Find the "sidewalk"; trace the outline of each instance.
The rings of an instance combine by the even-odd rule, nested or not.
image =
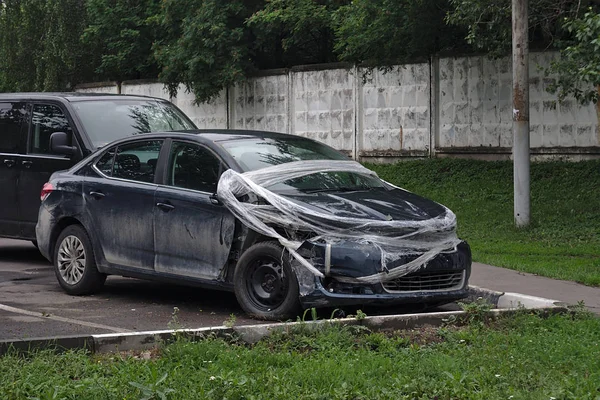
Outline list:
[[[575,304],[579,301],[583,300],[588,308],[596,314],[600,314],[600,288],[596,288],[583,285],[570,281],[557,280],[503,268],[496,267],[474,262],[471,276],[469,284],[503,292],[513,292],[537,296],[560,301],[570,304]]]

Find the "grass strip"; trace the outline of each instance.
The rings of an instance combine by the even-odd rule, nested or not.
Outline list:
[[[393,165],[367,165],[387,181],[446,205],[457,214],[459,235],[471,244],[475,261],[554,278],[575,281],[592,286],[600,286],[600,161],[585,161],[576,163],[554,162],[531,163],[531,209],[532,225],[526,229],[515,229],[513,222],[513,198],[512,163],[456,159],[431,159],[401,162]]]
[[[525,312],[487,324],[472,323],[465,327],[426,328],[413,331],[400,331],[389,334],[371,332],[355,327],[330,327],[318,332],[301,332],[275,335],[252,346],[214,338],[195,343],[181,340],[167,346],[151,357],[124,355],[89,355],[82,352],[69,352],[62,355],[42,352],[27,356],[12,354],[0,358],[0,398],[7,400],[20,399],[359,399],[597,399],[600,394],[600,320],[584,313],[543,318]]]

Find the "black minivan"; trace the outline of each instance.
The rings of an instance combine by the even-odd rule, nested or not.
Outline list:
[[[0,237],[5,237],[35,241],[35,230],[40,204],[40,190],[53,172],[69,168],[95,150],[114,140],[128,136],[154,132],[187,130],[196,128],[192,121],[173,104],[163,99],[141,96],[82,93],[2,93],[0,97],[0,186],[3,192],[0,198]]]

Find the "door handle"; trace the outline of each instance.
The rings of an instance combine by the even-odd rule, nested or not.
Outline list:
[[[106,195],[100,191],[90,191],[89,194],[96,199],[99,200],[105,197]]]
[[[222,205],[222,203],[219,199],[217,195],[218,194],[213,194],[209,196],[209,198],[210,202],[215,205]]]
[[[15,163],[15,160],[10,159],[6,159],[3,161],[5,165],[9,168],[13,167]]]
[[[32,161],[28,160],[24,160],[23,162],[22,160],[22,165],[26,168],[30,168],[33,163]]]
[[[168,212],[176,208],[171,204],[167,203],[158,202],[157,204],[156,202],[156,206],[162,209],[163,211]]]

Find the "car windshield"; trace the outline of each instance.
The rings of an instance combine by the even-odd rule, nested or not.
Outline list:
[[[228,140],[220,143],[226,150],[238,163],[244,171],[253,171],[273,165],[305,160],[348,160],[347,156],[319,142],[299,137],[278,137],[274,138],[259,138]],[[349,172],[323,172],[288,180],[284,182],[270,186],[269,189],[279,191],[299,191],[310,193],[332,191],[348,191],[365,190],[373,188],[384,188],[382,181],[377,178]]]
[[[89,100],[72,102],[73,106],[95,148],[101,147],[114,140],[134,135],[164,131],[177,131],[195,129],[194,124],[181,112],[171,104],[165,101],[133,99],[113,99],[109,100]]]

